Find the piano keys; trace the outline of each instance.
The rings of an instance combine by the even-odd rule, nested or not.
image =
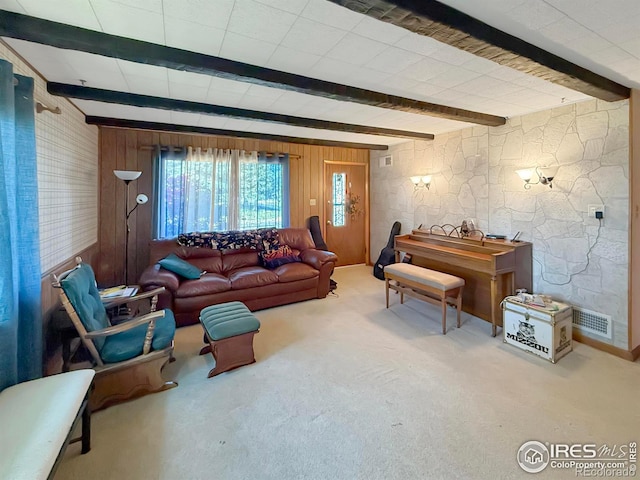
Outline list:
[[[502,327],[502,318],[500,304],[504,297],[515,294],[516,288],[523,288],[532,293],[532,244],[528,242],[512,242],[508,240],[465,238],[458,238],[435,234],[421,230],[413,230],[411,234],[395,236],[394,247],[396,254],[396,262],[400,261],[400,251],[411,255],[413,264],[454,275],[465,280],[465,287],[463,297],[463,310],[492,324],[492,335],[496,336],[498,326]]]

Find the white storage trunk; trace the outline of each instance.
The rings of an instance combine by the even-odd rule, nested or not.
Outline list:
[[[508,296],[502,303],[503,311],[503,328],[504,342],[515,346],[546,359],[554,363],[572,350],[572,307],[563,303],[555,302],[548,308],[522,303]]]

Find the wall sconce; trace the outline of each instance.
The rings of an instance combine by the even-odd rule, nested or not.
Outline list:
[[[560,166],[545,166],[539,167],[537,166],[532,168],[516,170],[516,172],[520,178],[524,181],[524,189],[530,189],[532,185],[541,183],[539,184],[547,185],[552,189],[552,181],[555,177]],[[531,180],[534,174],[538,177],[537,181],[533,182]]]
[[[422,176],[411,176],[410,178],[412,182],[414,185],[414,191],[418,190],[420,188],[424,188],[425,186],[428,190],[430,187],[431,179],[431,175],[426,175]]]

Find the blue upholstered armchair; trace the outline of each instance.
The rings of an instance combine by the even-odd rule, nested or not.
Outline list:
[[[78,266],[54,279],[54,286],[59,287],[62,303],[70,317],[84,345],[91,355],[96,373],[93,390],[90,397],[90,409],[94,411],[116,403],[177,386],[176,382],[164,382],[161,372],[163,368],[172,358],[175,322],[172,310],[155,311],[157,296],[163,289],[152,290],[132,297],[108,300],[110,307],[146,300],[150,302],[149,313],[112,325],[96,285],[94,273],[90,265],[84,263],[78,258]]]

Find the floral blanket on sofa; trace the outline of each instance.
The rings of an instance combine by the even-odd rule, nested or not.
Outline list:
[[[240,249],[250,249],[262,251],[269,251],[278,249],[279,246],[278,233],[277,229],[269,228],[240,231],[206,232],[195,232],[179,234],[177,240],[178,244],[184,246],[210,248],[219,250]]]

